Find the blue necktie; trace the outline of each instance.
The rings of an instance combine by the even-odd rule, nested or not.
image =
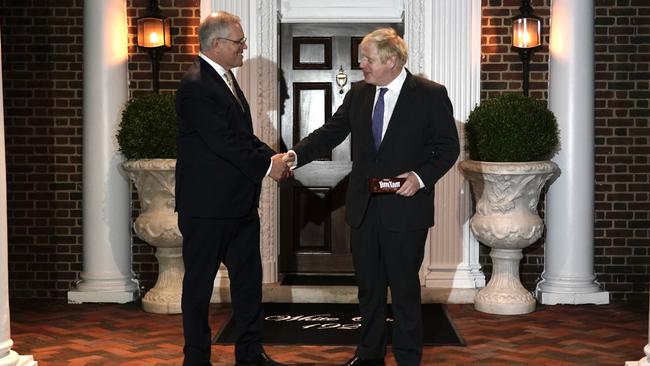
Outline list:
[[[372,129],[376,150],[378,150],[381,143],[382,137],[383,124],[384,112],[384,95],[388,89],[386,88],[380,88],[379,95],[377,99],[372,117]]]

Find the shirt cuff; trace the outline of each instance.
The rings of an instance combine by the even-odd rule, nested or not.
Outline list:
[[[288,164],[290,169],[292,170],[296,169],[298,160],[297,154],[294,150],[290,150],[286,153],[288,154],[292,154],[294,158],[292,162]]]
[[[270,174],[272,167],[273,163],[271,159],[271,161],[269,167],[266,172],[265,177],[270,175]]]
[[[419,176],[418,174],[413,171],[411,172],[415,175],[419,182],[419,188],[421,189],[425,187],[425,186],[422,180]]]

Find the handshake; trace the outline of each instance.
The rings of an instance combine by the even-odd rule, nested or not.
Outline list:
[[[291,169],[295,164],[296,155],[292,153],[279,153],[271,157],[271,169],[269,173],[269,176],[276,181],[280,181],[289,178],[293,176],[293,173]]]

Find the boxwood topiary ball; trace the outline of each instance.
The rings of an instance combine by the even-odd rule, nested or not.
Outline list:
[[[517,94],[504,94],[497,97],[485,100],[470,113],[465,127],[466,149],[471,160],[498,162],[524,162],[548,160],[559,150],[559,134],[557,122],[552,112],[546,107],[544,103],[533,98]]]
[[[175,94],[151,94],[132,99],[128,101],[122,113],[122,118],[117,135],[119,149],[126,159],[132,160],[137,159],[176,158],[177,152],[177,129],[175,109]]]

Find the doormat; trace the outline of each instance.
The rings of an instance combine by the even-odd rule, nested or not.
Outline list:
[[[285,274],[281,282],[281,285],[300,286],[356,286],[355,278],[354,275],[309,275],[289,274]]]
[[[357,345],[359,339],[361,326],[358,308],[358,304],[297,303],[264,303],[265,320],[262,337],[264,344],[289,345]],[[452,323],[444,306],[440,304],[423,304],[423,331],[424,345],[445,346],[465,346],[464,341]],[[234,320],[231,316],[221,328],[213,340],[213,344],[235,344],[235,327]],[[390,343],[391,334],[392,312],[389,304],[387,324],[388,330],[388,342]]]

